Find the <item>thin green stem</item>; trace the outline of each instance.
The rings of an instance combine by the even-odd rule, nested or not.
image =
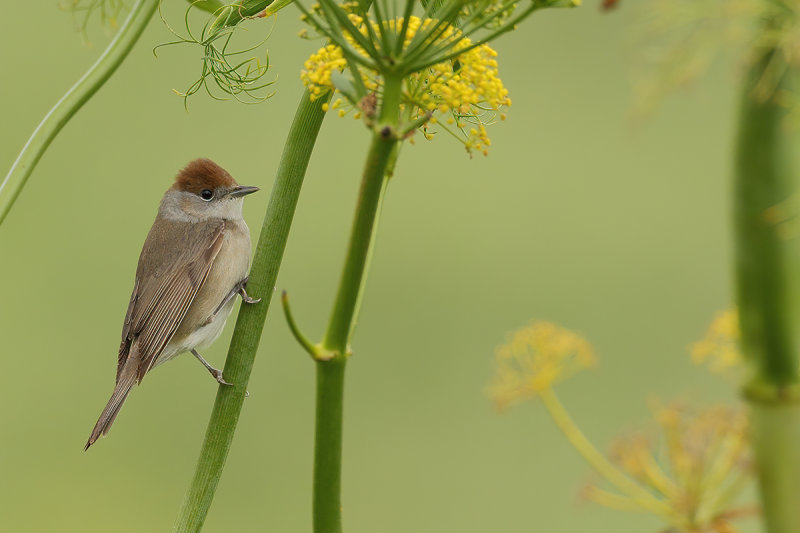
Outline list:
[[[374,253],[377,235],[379,229],[380,215],[382,210],[387,188],[393,171],[397,155],[399,145],[395,145],[394,153],[390,156],[390,160],[387,166],[386,174],[382,183],[382,187],[379,193],[378,203],[375,220],[373,224],[371,240],[364,267],[364,275],[362,279],[353,313],[355,318],[352,323],[348,338],[352,338],[359,314],[368,275]]]
[[[352,325],[356,319],[355,312],[360,292],[372,236],[372,231],[379,205],[385,172],[397,140],[390,126],[386,125],[382,130],[374,133],[366,164],[357,208],[351,231],[350,243],[337,294],[323,343],[323,348],[334,352],[343,357],[347,351]]]
[[[292,314],[287,292],[283,290],[282,295],[282,304],[285,317],[291,332],[297,341],[314,360],[325,360],[329,359],[334,355],[324,353],[319,346],[312,343],[302,332],[299,328]]]
[[[343,271],[327,330],[321,345],[323,350],[336,354],[329,361],[317,361],[317,392],[314,462],[313,501],[313,533],[342,533],[341,503],[341,460],[343,417],[344,374],[351,336],[354,329],[373,242],[378,215],[387,179],[387,170],[394,164],[398,140],[395,129],[398,121],[402,86],[402,79],[389,77],[386,81],[378,128],[374,131],[366,161]]]
[[[551,388],[540,392],[540,398],[558,427],[573,446],[599,474],[639,506],[667,519],[672,520],[672,513],[669,506],[620,471],[601,453],[594,446],[586,437],[572,419]]]
[[[792,155],[797,139],[786,127],[787,110],[778,100],[781,94],[790,94],[792,72],[779,50],[771,50],[751,66],[743,89],[736,154],[735,197],[735,227],[737,292],[743,350],[754,371],[754,376],[744,387],[752,408],[752,438],[757,464],[766,530],[770,533],[795,533],[800,530],[800,358],[800,336],[797,325],[800,314],[800,240],[786,237],[794,216],[779,216],[781,210],[792,209],[800,184],[792,162]],[[765,85],[773,89],[765,93]]]
[[[127,56],[141,35],[158,6],[159,0],[137,0],[118,32],[97,60],[83,76],[65,93],[45,116],[33,132],[0,185],[0,225],[3,222],[36,165],[53,140],[72,117],[95,93],[111,76]]]
[[[325,98],[312,101],[307,90],[302,97],[288,135],[275,180],[256,250],[247,288],[251,296],[263,298],[259,304],[241,305],[223,373],[233,386],[220,386],[208,426],[193,480],[182,506],[174,529],[175,533],[199,532],[207,515],[229,451],[246,393],[248,383],[289,232],[308,163],[325,114],[322,108]]]

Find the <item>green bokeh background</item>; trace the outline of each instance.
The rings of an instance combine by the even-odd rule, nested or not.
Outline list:
[[[560,395],[587,434],[604,448],[619,432],[649,418],[648,399],[680,396],[704,403],[735,400],[732,388],[689,362],[687,346],[701,336],[715,312],[730,305],[729,174],[737,81],[724,68],[666,102],[645,123],[630,121],[629,30],[636,21],[626,8],[604,15],[593,0],[581,9],[539,13],[497,43],[502,77],[514,101],[507,121],[491,128],[492,155],[468,159],[460,146],[444,138],[405,148],[389,193],[347,377],[343,498],[346,529],[352,533],[638,532],[659,530],[656,519],[608,510],[580,501],[578,494],[590,471],[559,434],[541,406],[532,401],[499,415],[485,397],[495,347],[513,330],[536,318],[553,320],[585,335],[597,348],[602,365],[563,384]],[[277,80],[275,97],[262,105],[248,106],[196,96],[186,112],[171,88],[185,89],[199,70],[199,49],[172,46],[153,58],[152,47],[171,38],[157,16],[120,70],[64,129],[40,163],[0,231],[0,532],[169,532],[193,471],[217,386],[188,355],[157,369],[130,397],[111,434],[85,454],[82,447],[112,388],[120,330],[139,252],[161,196],[177,170],[195,156],[215,158],[242,183],[266,189],[246,201],[245,216],[256,236],[283,144],[300,92],[299,65],[317,45],[295,38],[301,24],[293,7],[281,13],[268,46]],[[290,336],[274,300],[234,444],[204,532],[309,531],[314,367]],[[368,136],[360,122],[332,117],[326,120],[310,167],[277,286],[290,291],[297,320],[314,338],[322,334],[338,278]],[[96,23],[89,27],[93,48],[83,45],[70,17],[53,0],[5,3],[0,25],[2,76],[0,166],[4,174],[39,119],[96,57],[108,39]],[[231,320],[223,337],[204,354],[221,367],[232,328]],[[164,16],[179,27],[186,3],[167,0]]]

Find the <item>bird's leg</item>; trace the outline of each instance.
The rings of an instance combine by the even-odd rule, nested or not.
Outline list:
[[[260,302],[262,298],[252,298],[248,296],[246,292],[245,287],[249,278],[250,277],[246,277],[239,283],[238,287],[238,294],[241,295],[243,302],[250,304],[254,304]]]
[[[240,284],[237,284],[226,296],[223,300],[217,307],[212,314],[206,321],[207,324],[211,323],[222,308],[230,302],[239,292],[240,288]]]
[[[210,324],[216,317],[220,310],[226,306],[237,294],[241,295],[242,299],[245,303],[252,304],[260,302],[260,298],[255,299],[248,296],[244,288],[249,278],[245,278],[236,284],[205,322],[205,325]]]
[[[192,349],[191,352],[208,370],[215,378],[218,383],[226,385],[233,385],[226,381],[223,376],[223,372],[220,370],[215,368],[211,365],[194,349]]]

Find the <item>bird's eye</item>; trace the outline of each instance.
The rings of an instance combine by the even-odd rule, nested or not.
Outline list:
[[[205,189],[201,191],[200,195],[203,200],[208,201],[212,200],[214,196],[214,194],[212,190],[208,189]]]

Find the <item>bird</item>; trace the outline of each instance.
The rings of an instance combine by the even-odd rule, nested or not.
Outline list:
[[[114,391],[91,433],[84,450],[108,433],[130,391],[153,368],[185,352],[191,352],[208,370],[220,384],[229,385],[222,372],[207,362],[198,351],[218,338],[231,311],[237,294],[246,304],[257,304],[261,299],[250,298],[245,289],[248,278],[251,245],[249,229],[242,216],[243,197],[257,191],[259,187],[239,185],[227,171],[209,159],[202,158],[191,161],[178,173],[172,186],[164,194],[155,220],[144,243],[139,259],[132,293],[123,324]]]

